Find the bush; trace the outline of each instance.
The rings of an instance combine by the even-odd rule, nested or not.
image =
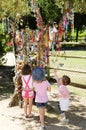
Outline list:
[[[66,44],[68,43],[61,44],[61,50],[86,50],[86,44],[80,43],[77,44],[72,42],[73,43],[70,43]]]
[[[9,43],[10,36],[7,34],[6,33],[5,31],[7,31],[3,29],[1,23],[0,25],[0,57],[4,55],[2,54],[4,54],[9,51],[10,51],[14,50],[12,48],[14,47],[10,46],[7,46],[8,41]]]

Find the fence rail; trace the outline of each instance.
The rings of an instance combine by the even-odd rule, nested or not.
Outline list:
[[[79,45],[86,45],[86,40],[85,42],[83,41],[79,42],[62,42],[60,43],[65,45],[66,44]]]
[[[54,69],[63,71],[67,71],[71,72],[80,73],[86,74],[86,71],[82,71],[72,70],[64,68],[65,69],[55,68],[50,68],[52,67],[48,68],[49,69]]]
[[[71,85],[78,88],[86,89],[86,85],[80,83],[72,82],[71,82],[70,86]],[[67,71],[71,72],[80,73],[86,74],[86,72],[78,71],[65,69],[55,68],[46,68],[49,69],[54,69],[58,70],[56,69],[63,71]]]
[[[56,56],[55,54],[54,57],[58,57],[71,58],[77,58],[82,59],[86,59],[86,56],[68,56],[64,54],[64,56],[62,55],[58,55]],[[50,54],[49,56],[53,56],[53,55]]]

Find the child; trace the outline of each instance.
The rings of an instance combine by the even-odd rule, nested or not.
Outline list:
[[[58,78],[57,73],[56,75],[56,70],[54,70],[55,75],[58,85],[58,94],[55,94],[55,97],[57,97],[59,101],[59,105],[61,112],[60,121],[64,122],[68,122],[68,119],[66,119],[66,112],[68,111],[69,105],[69,92],[67,88],[67,85],[70,84],[70,78],[68,76],[64,75],[63,74],[62,78]]]
[[[47,91],[51,91],[50,83],[45,79],[45,74],[44,69],[40,67],[37,67],[33,69],[32,73],[33,83],[33,87],[36,93],[35,102],[36,102],[36,106],[37,106],[39,110],[39,114],[41,125],[41,129],[44,130],[45,128],[44,120],[45,114],[45,108],[47,104],[48,100],[48,98]]]
[[[27,118],[32,116],[31,112],[32,110],[32,105],[33,103],[34,93],[32,89],[31,90],[32,86],[32,80],[31,71],[31,67],[27,64],[25,64],[22,68],[21,75],[22,73],[22,95],[24,102],[24,109],[25,117]],[[28,107],[28,102],[29,104],[29,110]]]

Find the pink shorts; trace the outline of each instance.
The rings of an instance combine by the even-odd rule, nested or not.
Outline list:
[[[22,97],[25,98],[34,98],[34,92],[32,90],[30,91],[23,90],[22,93]]]

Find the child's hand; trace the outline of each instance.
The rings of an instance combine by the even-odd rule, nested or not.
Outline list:
[[[53,98],[58,98],[58,95],[54,93],[53,96]]]
[[[58,70],[54,69],[54,73],[58,72],[56,71]]]
[[[57,70],[58,69],[54,69],[54,74],[56,81],[58,79]]]

